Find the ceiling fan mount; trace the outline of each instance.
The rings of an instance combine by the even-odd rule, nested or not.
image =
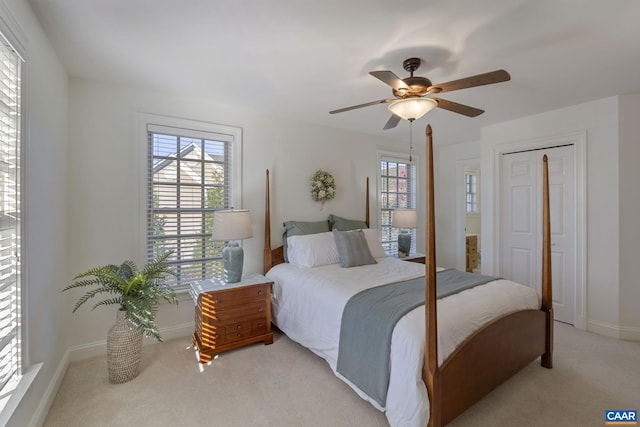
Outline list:
[[[370,74],[390,86],[394,97],[366,103],[331,111],[330,114],[338,113],[373,105],[387,103],[396,103],[400,100],[408,100],[412,98],[421,98],[427,95],[446,92],[502,82],[510,80],[510,74],[504,70],[498,70],[461,79],[434,85],[427,77],[414,76],[414,72],[421,66],[421,59],[413,57],[403,61],[403,69],[410,73],[409,77],[401,79],[391,71],[371,71]],[[437,103],[437,107],[470,117],[474,117],[483,114],[483,110],[439,98],[431,97],[429,98]],[[393,114],[383,129],[394,128],[402,118],[410,121],[416,118],[403,117]]]
[[[414,97],[421,97],[429,93],[429,87],[433,85],[428,78],[416,76],[414,78],[414,73],[421,65],[421,58],[408,58],[403,63],[403,68],[410,73],[410,77],[402,79],[406,86],[396,88],[392,88],[393,95],[397,98],[404,99]]]
[[[415,71],[420,67],[421,63],[421,59],[419,58],[409,58],[403,61],[403,66],[404,70],[411,73],[412,77],[414,72]]]

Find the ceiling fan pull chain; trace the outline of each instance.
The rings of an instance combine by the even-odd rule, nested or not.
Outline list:
[[[410,143],[409,158],[409,162],[412,162],[412,148],[413,150],[412,141],[412,129],[413,121],[415,120],[410,120]]]

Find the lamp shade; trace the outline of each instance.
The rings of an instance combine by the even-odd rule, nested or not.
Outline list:
[[[411,121],[419,118],[438,106],[437,102],[433,99],[420,97],[413,97],[411,98],[400,99],[391,103],[388,107],[389,111],[403,119]]]
[[[222,210],[220,211],[214,211],[212,240],[224,241],[239,240],[249,238],[253,236],[252,231],[250,212],[247,210]]]
[[[417,211],[414,209],[397,209],[393,211],[392,218],[392,226],[396,228],[417,228]]]

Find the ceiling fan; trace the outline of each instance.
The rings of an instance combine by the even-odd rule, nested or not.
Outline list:
[[[369,106],[388,103],[392,116],[384,126],[384,130],[394,128],[402,118],[412,121],[420,117],[433,108],[437,107],[470,117],[476,117],[485,111],[470,106],[434,97],[426,97],[426,95],[447,92],[511,80],[508,72],[504,70],[498,70],[448,82],[433,85],[430,80],[424,77],[414,77],[414,73],[421,65],[421,58],[408,58],[403,63],[403,68],[410,73],[410,77],[401,79],[391,71],[371,71],[370,74],[393,88],[394,98],[388,98],[330,111],[330,115]]]

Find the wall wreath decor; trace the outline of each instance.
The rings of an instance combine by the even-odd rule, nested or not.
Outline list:
[[[323,170],[319,169],[314,172],[310,179],[311,193],[312,200],[321,202],[321,211],[325,202],[334,198],[336,193],[336,187],[335,180],[331,174]]]

